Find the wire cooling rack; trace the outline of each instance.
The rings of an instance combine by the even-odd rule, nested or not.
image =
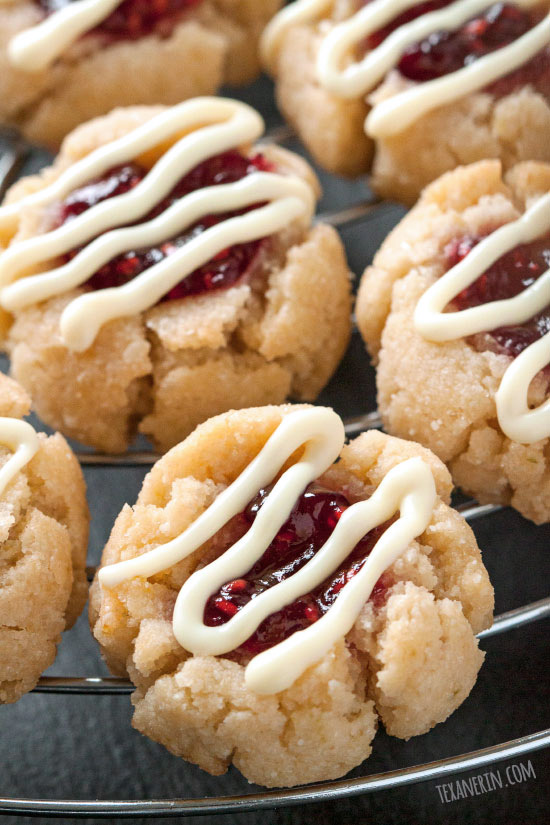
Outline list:
[[[64,817],[124,818],[184,816],[258,811],[278,807],[333,800],[402,787],[488,766],[500,761],[518,757],[550,746],[550,728],[467,753],[401,769],[372,774],[364,777],[327,782],[296,788],[247,794],[190,798],[131,800],[105,799],[51,799],[0,797],[0,814]],[[91,696],[132,694],[133,686],[128,680],[114,677],[59,677],[47,676],[41,678],[33,692],[62,695],[73,694]],[[478,634],[478,639],[486,639],[546,618],[550,617],[550,596],[496,616],[492,627]],[[7,145],[0,159],[0,197],[4,194],[17,175],[31,148],[16,133],[4,129],[0,136]],[[316,220],[340,228],[380,217],[388,205],[372,197],[335,211],[319,214]],[[81,466],[112,468],[151,466],[159,457],[154,452],[134,451],[121,456],[84,452],[77,453]],[[381,427],[380,415],[375,411],[345,419],[346,435],[352,437],[367,430]],[[456,508],[468,522],[490,517],[503,508],[493,504],[481,505],[472,500],[461,502]],[[283,143],[292,137],[291,131],[285,126],[270,130],[264,141]],[[88,579],[93,579],[95,567],[87,567]]]

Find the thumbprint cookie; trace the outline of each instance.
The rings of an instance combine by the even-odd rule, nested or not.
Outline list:
[[[25,391],[8,377],[0,373],[0,703],[14,702],[35,686],[42,672],[53,663],[62,631],[71,627],[81,612],[87,597],[87,582],[85,568],[88,532],[88,516],[84,480],[76,459],[62,436],[37,434],[31,425],[20,419],[29,413],[30,400]]]
[[[18,128],[30,139],[57,148],[64,136],[81,123],[110,111],[116,106],[174,104],[194,96],[215,93],[222,84],[236,85],[251,81],[259,72],[258,39],[265,25],[282,4],[280,0],[154,0],[0,0],[0,120]]]
[[[134,509],[126,506],[116,521],[91,593],[91,624],[112,672],[129,676],[135,684],[133,727],[213,774],[222,774],[232,762],[250,781],[267,786],[286,786],[340,777],[368,757],[379,718],[390,735],[405,738],[421,734],[448,717],[471,692],[484,657],[474,635],[492,622],[493,591],[472,531],[459,514],[448,506],[452,480],[443,464],[425,448],[376,432],[364,433],[346,447],[342,421],[331,409],[296,405],[232,411],[208,420],[158,462],[146,479]]]
[[[370,351],[378,362],[377,378],[380,408],[387,432],[423,443],[448,464],[456,483],[482,502],[509,504],[537,523],[550,521],[550,164],[521,163],[504,175],[498,161],[485,161],[449,172],[426,189],[419,202],[390,235],[363,277],[357,301],[358,324]]]
[[[297,0],[277,14],[264,33],[262,44],[265,65],[275,77],[280,107],[319,162],[332,172],[354,176],[372,169],[372,185],[382,196],[413,204],[424,186],[454,167],[488,158],[500,159],[506,168],[525,160],[550,161],[550,2],[546,0],[517,0],[508,3],[479,0]]]
[[[13,374],[30,392],[36,411],[47,424],[91,446],[112,452],[123,451],[138,427],[163,451],[179,442],[199,423],[227,409],[284,401],[288,397],[312,401],[330,378],[346,348],[350,332],[350,278],[342,244],[335,230],[325,225],[311,226],[319,186],[308,165],[296,156],[274,146],[254,146],[264,127],[261,117],[245,104],[222,98],[198,98],[171,108],[125,108],[78,128],[66,141],[52,168],[16,184],[0,212],[0,302],[6,349],[11,356]]]

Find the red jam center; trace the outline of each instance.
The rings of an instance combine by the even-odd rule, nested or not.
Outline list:
[[[187,230],[155,247],[131,250],[116,257],[103,266],[84,284],[85,288],[95,290],[121,286],[169,256],[209,228],[229,218],[250,210],[206,216]],[[208,159],[196,167],[181,179],[167,197],[139,222],[144,222],[162,213],[177,200],[194,191],[210,186],[235,182],[254,172],[272,170],[272,167],[260,153],[248,159],[235,150]],[[169,292],[162,300],[175,300],[234,285],[251,267],[263,243],[258,240],[225,248],[215,258],[186,277]],[[57,225],[62,225],[103,201],[130,191],[146,176],[147,170],[135,162],[110,169],[100,178],[74,191],[60,204]],[[66,256],[67,261],[75,256],[79,250],[75,250]]]
[[[171,33],[172,25],[163,30],[163,24],[172,23],[183,13],[198,5],[202,0],[124,0],[108,17],[92,30],[94,34],[101,34],[113,39],[126,39],[135,40],[154,32],[167,35]],[[78,0],[35,0],[47,16]]]
[[[512,298],[531,285],[550,268],[550,235],[531,243],[519,246],[504,255],[499,259],[469,287],[457,296],[453,303],[454,308],[461,310],[499,300]],[[504,327],[489,331],[488,335],[495,342],[497,350],[515,358],[525,349],[550,331],[550,303],[545,309],[524,324]],[[445,252],[447,266],[451,268],[463,259],[484,238],[468,236],[456,239],[447,245]]]
[[[444,8],[456,0],[427,0],[427,2],[420,3],[403,12],[384,27],[368,37],[367,48],[373,49],[380,45],[388,36],[402,26],[426,14]],[[363,0],[363,5],[369,5],[374,0]]]
[[[351,504],[345,496],[314,483],[309,485],[296,503],[288,519],[263,555],[245,576],[227,583],[211,596],[205,608],[204,621],[207,626],[218,626],[226,623],[243,607],[266,590],[287,579],[302,568],[321,548],[331,535],[339,519]],[[391,522],[387,522],[368,533],[356,546],[336,571],[316,588],[293,603],[266,618],[254,633],[238,650],[249,655],[255,655],[279,643],[296,632],[307,628],[327,612],[344,586],[362,567],[380,537]],[[270,491],[269,488],[261,491],[241,515],[246,527],[252,523]],[[384,573],[375,586],[370,598],[377,607],[385,602],[388,590],[392,583],[389,573]]]
[[[482,13],[454,31],[437,31],[418,43],[413,44],[406,49],[397,67],[403,76],[415,82],[423,82],[433,80],[461,69],[482,57],[510,44],[523,35],[542,19],[543,12],[529,11],[507,3],[498,2],[491,5]],[[516,88],[530,84],[545,95],[550,96],[550,50],[544,50],[518,70],[492,84],[488,89],[495,95],[507,94]],[[366,43],[369,49],[375,48],[399,27],[423,15],[449,6],[455,0],[430,0],[406,11],[385,27],[371,36]]]

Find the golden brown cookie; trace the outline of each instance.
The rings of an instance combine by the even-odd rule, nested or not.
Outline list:
[[[163,451],[180,441],[200,422],[227,409],[266,403],[279,403],[290,397],[312,401],[328,381],[345,351],[350,333],[350,281],[343,245],[334,229],[324,225],[311,226],[311,207],[319,188],[311,169],[298,157],[277,147],[238,146],[220,154],[206,151],[206,159],[175,184],[170,204],[186,193],[196,194],[220,180],[248,182],[258,171],[266,177],[277,174],[276,187],[289,186],[310,204],[293,218],[287,207],[276,217],[281,228],[249,243],[233,245],[191,274],[188,294],[185,278],[163,302],[151,301],[143,311],[103,323],[92,343],[83,351],[70,350],[60,333],[63,314],[83,290],[69,290],[15,311],[13,324],[4,313],[5,345],[11,356],[13,375],[30,391],[36,411],[50,426],[99,449],[119,452],[125,449],[138,427]],[[103,186],[114,186],[113,195],[137,185],[165,147],[107,172],[88,189],[86,184],[46,208],[23,204],[5,240],[8,256],[31,239],[60,227],[64,229],[93,202],[100,201]],[[137,126],[149,126],[160,116],[176,114],[175,110],[141,108],[122,110],[78,128],[66,141],[53,166],[35,177],[19,181],[7,196],[7,204],[16,204],[31,192],[39,192],[78,162],[93,158],[93,151],[133,134]],[[97,290],[131,279],[208,228],[213,218],[207,215],[206,222],[166,243],[122,255],[102,267],[82,287]],[[208,98],[205,105],[235,106],[236,117],[260,118],[245,105]],[[55,267],[55,261],[26,268],[26,275]]]
[[[128,0],[94,28],[63,49],[59,57],[43,68],[33,70],[15,65],[8,50],[15,37],[43,22],[46,13],[54,9],[63,9],[66,4],[45,0],[16,0],[0,6],[0,120],[19,129],[31,140],[57,148],[64,136],[81,123],[108,112],[116,106],[174,104],[197,95],[214,94],[224,83],[239,84],[251,81],[260,72],[257,51],[258,38],[264,26],[281,5],[281,0],[264,0],[259,4],[250,0],[173,0],[156,6],[159,11],[143,12],[147,5]]]
[[[474,634],[491,623],[493,592],[471,529],[449,505],[451,478],[441,462],[422,447],[371,431],[344,447],[339,461],[308,487],[259,563],[211,595],[205,613],[209,627],[239,613],[241,594],[253,587],[260,596],[267,584],[287,579],[318,547],[352,503],[370,498],[403,462],[419,460],[435,488],[424,531],[404,549],[376,583],[352,627],[290,685],[275,693],[250,688],[247,667],[262,651],[306,626],[313,627],[328,604],[338,603],[389,522],[368,534],[319,589],[272,616],[241,647],[222,655],[193,655],[177,642],[172,621],[177,594],[187,581],[223,554],[248,528],[263,505],[264,492],[189,556],[151,575],[132,575],[113,586],[94,581],[90,615],[93,631],[114,674],[129,675],[136,686],[134,726],[172,751],[216,775],[224,772],[232,761],[249,780],[266,786],[291,785],[339,777],[368,757],[379,718],[392,735],[404,738],[423,733],[445,718],[464,700],[473,686],[483,658]],[[146,478],[136,506],[123,508],[102,557],[102,572],[120,560],[135,560],[162,544],[174,541],[210,507],[258,454],[282,422],[305,407],[282,406],[228,412],[206,422],[158,462]],[[301,458],[300,448],[282,468],[287,469]]]
[[[424,339],[415,326],[413,314],[421,296],[462,257],[499,228],[516,220],[531,206],[550,191],[550,165],[533,163],[519,164],[504,175],[498,161],[486,161],[449,172],[426,189],[419,202],[388,237],[361,281],[357,304],[358,324],[371,354],[378,364],[377,378],[379,406],[387,432],[417,440],[435,452],[448,465],[457,484],[483,502],[510,504],[537,524],[550,519],[550,468],[548,462],[548,437],[524,444],[505,435],[500,425],[495,397],[513,358],[547,331],[547,309],[526,324],[442,342]],[[513,283],[514,273],[525,280],[517,284],[517,293],[548,267],[548,235],[530,245],[510,251],[499,269],[494,267],[473,285],[457,308],[467,308],[469,297],[477,303],[509,297],[494,290]],[[536,407],[548,397],[547,371],[539,373],[529,389],[529,406]]]
[[[14,474],[0,494],[0,703],[13,702],[33,688],[42,672],[53,663],[62,631],[72,626],[82,610],[88,591],[85,567],[89,521],[84,482],[78,463],[63,437],[58,434],[49,437],[39,433],[34,454],[22,468]],[[10,419],[20,419],[29,412],[30,400],[24,390],[9,378],[0,373],[0,470],[6,467],[12,455],[4,440]]]
[[[470,20],[450,32],[432,27],[432,34],[402,47],[391,68],[385,70],[382,52],[390,34],[404,35],[407,25],[436,10],[460,12],[461,0],[418,4],[418,14],[411,9],[361,38],[359,33],[341,59],[334,59],[342,77],[367,56],[378,73],[362,85],[350,73],[348,82],[329,80],[321,52],[338,28],[352,19],[355,31],[359,32],[360,18],[371,4],[357,0],[335,0],[331,4],[320,1],[307,6],[312,10],[267,33],[264,43],[264,62],[275,78],[277,98],[280,108],[318,162],[332,173],[355,176],[370,171],[372,187],[383,197],[413,204],[426,184],[457,166],[488,158],[500,159],[505,169],[525,160],[550,161],[547,137],[550,127],[550,35],[541,38],[542,48],[527,51],[525,59],[510,73],[507,59],[497,77],[466,93],[462,79],[457,79],[457,87],[423,111],[425,97],[411,103],[412,115],[399,126],[381,129],[371,118],[384,107],[396,105],[411,93],[421,92],[440,80],[449,80],[457,71],[520,40],[550,9],[547,0],[527,11],[512,4],[490,4],[479,12],[474,23]],[[290,8],[305,9],[307,0],[297,0]],[[397,109],[386,116],[391,120],[400,116]],[[289,11],[282,11],[276,21]]]

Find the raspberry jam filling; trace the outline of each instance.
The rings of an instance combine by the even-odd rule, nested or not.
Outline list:
[[[317,483],[311,483],[298,500],[289,517],[263,555],[245,576],[224,584],[206,603],[203,622],[210,627],[225,624],[250,601],[278,583],[287,579],[302,568],[321,548],[330,536],[343,513],[351,504],[344,494],[326,489]],[[245,655],[255,655],[277,644],[314,623],[327,612],[344,586],[361,569],[376,543],[391,522],[386,522],[368,533],[356,546],[335,572],[313,590],[279,611],[268,616],[237,651]],[[393,581],[387,571],[378,580],[369,599],[378,607],[384,604]],[[246,528],[253,522],[271,488],[260,491],[240,516]]]
[[[501,257],[482,275],[472,284],[455,298],[452,304],[453,308],[461,310],[499,300],[512,298],[531,285],[550,268],[550,235],[533,242],[518,246]],[[524,324],[498,328],[487,332],[483,339],[488,343],[492,342],[496,351],[515,357],[550,331],[550,305]],[[465,236],[457,239],[448,244],[445,250],[446,263],[449,269],[460,262],[484,237]]]
[[[121,286],[164,259],[209,228],[231,217],[249,211],[258,205],[236,212],[206,216],[184,232],[154,247],[131,250],[116,257],[103,266],[83,285],[85,289],[96,290]],[[175,202],[191,192],[210,186],[233,183],[257,171],[272,171],[273,167],[260,153],[248,158],[233,150],[205,160],[183,177],[165,199],[139,222],[144,222],[158,216]],[[169,292],[162,300],[174,300],[232,286],[249,271],[265,240],[262,239],[229,247],[221,251],[215,258],[186,277]],[[80,215],[92,207],[108,199],[128,192],[141,182],[148,170],[135,162],[110,169],[104,176],[74,191],[59,205],[56,225],[60,226]],[[65,256],[68,261],[78,253],[78,248]]]
[[[110,15],[89,33],[100,34],[114,40],[135,40],[154,32],[166,37],[170,34],[177,19],[185,12],[199,5],[203,0],[124,0]],[[35,0],[47,16],[48,16],[79,0]]]
[[[420,3],[403,12],[392,21],[382,28],[370,35],[367,40],[367,49],[372,50],[379,46],[389,35],[402,26],[426,14],[444,8],[456,0],[427,0],[427,2]],[[363,5],[369,5],[374,0],[363,0]]]
[[[528,31],[541,20],[545,12],[520,8],[508,3],[497,2],[491,5],[482,13],[454,31],[441,31],[435,32],[420,42],[408,46],[397,67],[403,76],[415,82],[427,82],[459,70],[480,58],[512,43]],[[492,84],[488,90],[497,96],[506,94],[521,86],[531,85],[550,98],[550,49],[541,52],[519,69]],[[391,33],[401,26],[423,15],[449,6],[454,0],[430,0],[406,11],[385,27],[372,35],[367,41],[367,49],[373,49],[380,45]]]

